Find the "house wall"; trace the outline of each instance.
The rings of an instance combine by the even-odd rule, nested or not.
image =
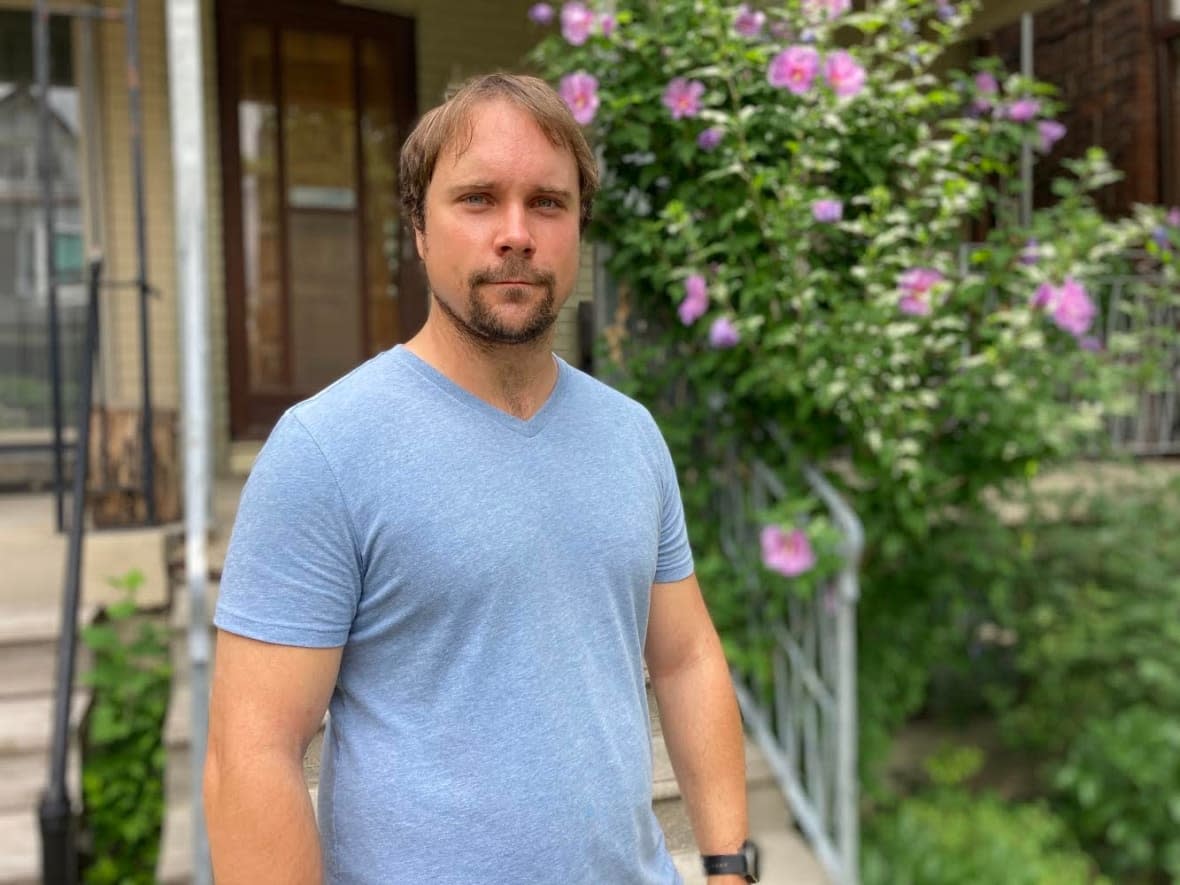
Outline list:
[[[1035,14],[1035,76],[1057,86],[1068,109],[1059,117],[1069,130],[1050,158],[1039,162],[1035,174],[1037,204],[1051,200],[1050,180],[1061,171],[1058,158],[1079,156],[1092,144],[1105,148],[1114,166],[1127,174],[1123,180],[1097,194],[1099,207],[1110,214],[1126,214],[1134,203],[1162,201],[1159,115],[1151,0],[1092,0],[1088,3],[1066,2]],[[1019,70],[1020,36],[1018,24],[996,30],[985,49],[1002,57],[1010,69]]]

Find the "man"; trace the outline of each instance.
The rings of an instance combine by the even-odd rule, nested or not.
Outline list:
[[[412,341],[376,357],[284,416],[263,449],[243,495],[222,581],[204,796],[218,883],[637,883],[679,882],[651,808],[651,758],[643,657],[661,710],[667,744],[703,854],[735,854],[746,837],[743,744],[739,716],[722,652],[693,573],[674,467],[648,411],[557,359],[550,351],[556,314],[575,286],[580,242],[598,180],[592,153],[567,109],[547,84],[533,78],[493,74],[473,81],[423,119],[404,146],[399,186],[434,299],[428,320]],[[329,705],[319,793],[319,832],[303,780],[302,758]],[[718,874],[709,885],[743,882],[744,876]]]

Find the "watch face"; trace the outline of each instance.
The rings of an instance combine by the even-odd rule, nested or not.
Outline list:
[[[745,857],[746,863],[746,881],[749,883],[758,883],[760,873],[758,851],[756,844],[749,840],[742,845],[742,853]]]

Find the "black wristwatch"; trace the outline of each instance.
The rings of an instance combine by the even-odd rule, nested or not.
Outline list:
[[[741,847],[740,853],[717,855],[702,855],[703,868],[706,876],[728,875],[739,875],[744,876],[747,883],[757,883],[759,879],[758,851],[756,845],[747,839]]]

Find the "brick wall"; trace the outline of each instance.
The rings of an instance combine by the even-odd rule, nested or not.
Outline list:
[[[1036,172],[1036,200],[1039,205],[1050,199],[1049,185],[1062,157],[1078,157],[1091,145],[1103,146],[1115,167],[1126,173],[1126,178],[1098,194],[1101,209],[1112,214],[1126,213],[1134,202],[1155,202],[1161,200],[1158,113],[1151,0],[1070,0],[1035,14],[1035,75],[1057,86],[1067,107],[1061,119],[1070,130],[1049,159],[1039,161]],[[983,47],[985,54],[999,54],[1010,70],[1020,70],[1020,32],[1017,24],[996,31]]]

